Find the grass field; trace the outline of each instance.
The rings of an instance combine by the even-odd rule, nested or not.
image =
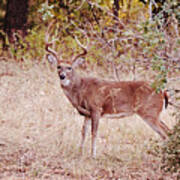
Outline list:
[[[79,155],[79,146],[81,138],[81,127],[84,119],[72,107],[61,90],[58,77],[55,71],[52,71],[44,65],[34,65],[30,68],[24,67],[22,68],[14,62],[1,61],[0,64],[0,179],[10,179],[15,180],[28,179],[51,179],[55,180],[72,179],[80,179],[84,180],[99,179],[126,180],[165,180],[176,179],[175,175],[167,174],[163,173],[160,168],[161,160],[155,153],[157,146],[162,144],[161,139],[138,117],[134,116],[118,120],[105,119],[101,119],[98,135],[97,144],[97,158],[93,160],[90,156],[90,130],[86,139],[83,157]],[[168,126],[172,128],[176,121],[170,116],[173,110],[170,106],[162,115],[162,119]]]

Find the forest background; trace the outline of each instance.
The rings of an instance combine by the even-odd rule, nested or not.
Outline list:
[[[1,125],[0,129],[0,178],[15,179],[27,178],[53,179],[178,179],[180,170],[180,134],[179,109],[180,75],[179,77],[180,63],[180,4],[178,0],[71,0],[40,0],[36,1],[28,0],[0,0],[0,94],[0,121]],[[116,80],[146,80],[158,91],[166,89],[170,99],[170,105],[163,118],[174,131],[166,142],[162,142],[143,122],[136,117],[115,121],[107,119],[103,120],[99,131],[99,157],[95,160],[89,159],[90,136],[87,140],[85,154],[81,159],[78,155],[78,145],[81,132],[82,119],[65,98],[60,88],[55,68],[49,65],[46,56],[45,45],[50,42],[53,48],[58,54],[60,59],[71,61],[75,55],[81,52],[82,48],[86,48],[88,53],[84,58],[86,62],[80,71],[85,75],[89,75]]]

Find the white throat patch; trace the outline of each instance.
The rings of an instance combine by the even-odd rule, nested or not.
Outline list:
[[[62,80],[61,79],[61,84],[64,86],[69,86],[70,82],[70,80],[66,79]]]

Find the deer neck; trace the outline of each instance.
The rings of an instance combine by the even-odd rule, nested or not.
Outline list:
[[[64,91],[66,91],[66,95],[68,93],[72,94],[76,93],[77,90],[80,89],[82,81],[82,77],[80,77],[77,73],[73,73],[75,74],[73,75],[71,81],[70,79],[70,84],[67,86],[65,86],[61,85]]]
[[[62,86],[62,88],[65,94],[70,101],[73,105],[74,107],[78,106],[79,100],[79,95],[80,91],[78,90],[81,90],[82,80],[83,79],[79,76],[77,75],[73,77],[72,81],[69,86]]]

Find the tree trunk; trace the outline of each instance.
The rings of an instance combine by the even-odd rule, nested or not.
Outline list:
[[[114,5],[113,12],[116,20],[117,17],[118,18],[120,6],[119,5],[119,0],[114,0],[114,2],[113,7]]]
[[[15,36],[16,33],[20,36],[24,37],[26,35],[27,25],[28,7],[28,0],[7,0],[6,11],[5,17],[4,20],[4,31],[8,36],[10,43],[14,43],[17,39]]]

